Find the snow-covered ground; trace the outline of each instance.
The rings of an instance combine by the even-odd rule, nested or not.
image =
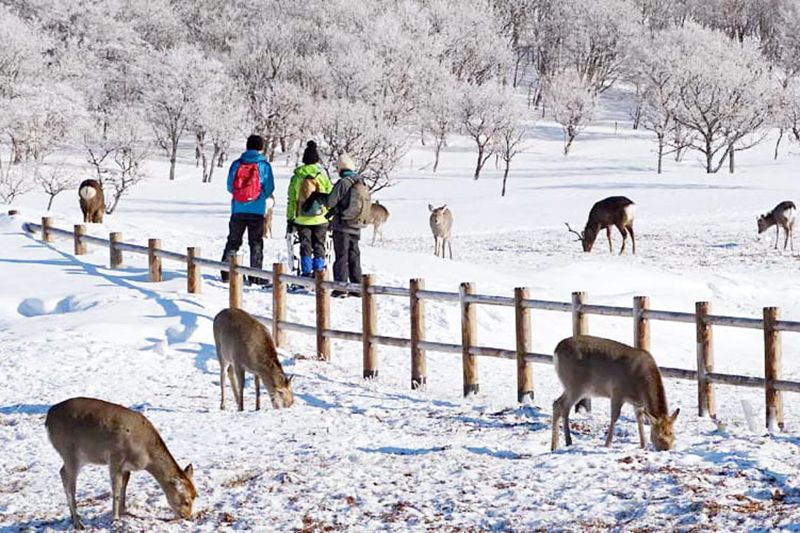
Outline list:
[[[125,269],[109,271],[106,250],[91,247],[88,256],[74,257],[69,240],[47,245],[21,231],[23,219],[38,220],[45,200],[34,194],[20,200],[21,218],[0,217],[0,530],[68,529],[68,512],[58,472],[60,460],[46,438],[43,422],[48,406],[74,395],[97,397],[138,409],[151,419],[180,464],[193,463],[198,493],[195,521],[175,521],[157,484],[145,473],[134,474],[128,492],[131,515],[123,520],[129,530],[396,531],[423,530],[749,529],[800,528],[798,480],[800,411],[792,394],[785,394],[786,433],[763,433],[763,391],[717,386],[718,413],[725,429],[696,416],[696,388],[691,382],[665,381],[670,407],[681,407],[674,451],[639,450],[632,411],[626,406],[612,449],[602,448],[609,403],[596,399],[594,412],[573,418],[576,446],[550,453],[550,406],[561,389],[550,366],[535,366],[536,397],[533,405],[517,406],[514,362],[480,359],[480,396],[462,399],[459,356],[430,353],[427,391],[410,391],[409,353],[401,349],[380,348],[380,378],[372,383],[361,380],[361,346],[334,341],[332,363],[314,361],[312,338],[290,333],[284,368],[295,375],[296,404],[290,409],[253,411],[253,388],[248,386],[245,412],[219,411],[218,369],[210,321],[227,303],[226,287],[206,270],[202,295],[187,295],[183,267],[166,261],[164,283],[148,284],[145,259],[127,253]],[[514,287],[529,286],[534,297],[567,301],[572,291],[585,290],[591,302],[629,306],[634,295],[649,295],[653,308],[692,311],[696,301],[709,300],[717,313],[759,317],[763,306],[780,306],[783,318],[800,320],[800,291],[797,284],[798,254],[772,250],[773,232],[757,237],[755,217],[785,199],[800,199],[796,147],[786,148],[775,162],[768,144],[738,155],[738,173],[707,176],[691,154],[658,177],[647,135],[615,127],[610,117],[578,139],[569,158],[561,156],[559,130],[547,122],[536,127],[528,149],[513,164],[508,196],[501,199],[499,173],[491,161],[478,182],[471,179],[474,153],[465,139],[454,139],[442,157],[440,172],[431,174],[431,149],[418,146],[403,160],[396,186],[377,195],[391,211],[385,242],[370,247],[371,230],[365,234],[363,264],[383,284],[406,284],[409,278],[424,277],[428,288],[456,291],[459,282],[472,280],[483,293],[511,295]],[[186,149],[177,180],[169,183],[162,160],[148,163],[152,178],[123,200],[118,212],[88,230],[97,236],[120,230],[129,243],[157,236],[168,250],[199,246],[208,258],[220,256],[227,228],[228,200],[221,177],[203,186]],[[562,223],[582,226],[592,202],[612,194],[625,194],[637,202],[637,256],[609,255],[602,235],[592,254],[583,254]],[[716,370],[754,375],[763,374],[763,339],[759,332],[716,328]],[[78,480],[79,511],[89,528],[110,529],[110,487],[106,468],[89,466]],[[694,328],[690,325],[653,323],[652,347],[659,364],[687,368],[695,366]],[[433,258],[427,204],[448,204],[455,214],[454,262]],[[507,309],[480,308],[479,343],[513,348],[513,316]],[[549,352],[570,330],[569,315],[533,312],[534,351]],[[427,304],[428,338],[456,343],[460,338],[459,310],[451,304]],[[408,335],[408,304],[404,298],[379,298],[379,334]],[[267,263],[284,259],[283,208],[290,167],[282,161],[275,164],[279,197],[274,238],[266,244]],[[590,333],[631,342],[631,320],[592,317]],[[333,328],[360,328],[360,300],[333,301]],[[61,228],[81,221],[77,198],[71,192],[57,198],[52,213]],[[800,336],[784,334],[784,377],[800,379]],[[313,296],[290,295],[289,319],[313,324]],[[259,315],[271,313],[271,293],[246,289],[245,308]],[[753,433],[743,415],[743,400],[753,407],[759,428]]]

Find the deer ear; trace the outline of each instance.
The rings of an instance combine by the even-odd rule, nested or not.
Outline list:
[[[189,464],[184,470],[185,475],[190,479],[192,479],[193,475],[193,465],[191,464]]]
[[[286,379],[286,383],[290,385],[292,383],[295,376],[296,375],[291,374],[289,375],[288,375]]]
[[[432,204],[428,204],[429,211],[434,211],[434,206],[433,208]]]
[[[674,422],[678,416],[680,412],[680,408],[676,408],[676,410],[674,411],[670,417],[671,422]]]
[[[442,211],[443,210],[447,209],[447,204],[443,204],[445,205],[441,206]]]

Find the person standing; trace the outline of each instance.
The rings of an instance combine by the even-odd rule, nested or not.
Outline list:
[[[362,273],[359,243],[361,231],[368,224],[370,205],[369,190],[362,178],[355,170],[355,164],[348,154],[342,153],[337,160],[337,171],[340,178],[333,187],[329,195],[312,194],[307,203],[320,199],[332,212],[332,228],[335,258],[333,269],[334,280],[344,282],[361,283]],[[346,291],[334,290],[330,295],[338,297],[347,296]]]
[[[311,277],[315,271],[324,271],[326,267],[326,256],[325,241],[328,228],[327,208],[320,200],[305,203],[314,193],[329,194],[334,186],[324,169],[318,164],[320,159],[316,143],[309,140],[302,156],[303,164],[295,169],[288,188],[287,215],[287,236],[296,230],[300,238],[300,267],[302,276]]]
[[[245,230],[247,230],[250,253],[250,267],[261,269],[263,261],[263,237],[266,206],[266,199],[274,192],[274,179],[271,167],[263,154],[264,140],[260,135],[250,135],[246,142],[246,151],[230,166],[227,182],[227,189],[232,195],[228,237],[221,261],[227,262],[237,253],[242,243]],[[222,281],[228,281],[230,274],[226,271],[222,271]],[[264,284],[268,283],[267,280],[251,279],[250,282]]]

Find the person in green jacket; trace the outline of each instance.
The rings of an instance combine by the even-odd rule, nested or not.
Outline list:
[[[320,159],[316,143],[308,140],[302,159],[303,164],[295,169],[288,188],[287,217],[287,235],[294,231],[298,232],[300,239],[300,257],[301,275],[311,277],[315,271],[322,271],[326,269],[325,248],[325,242],[328,225],[328,221],[326,217],[327,209],[321,201],[312,202],[310,206],[303,205],[309,197],[315,192],[326,194],[332,190],[332,184],[325,170],[318,164]]]

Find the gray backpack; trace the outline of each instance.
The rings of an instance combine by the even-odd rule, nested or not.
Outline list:
[[[341,213],[341,219],[349,226],[361,229],[369,225],[370,221],[371,202],[369,189],[360,179],[356,180],[348,177],[352,182],[348,195],[348,202],[346,207]]]

